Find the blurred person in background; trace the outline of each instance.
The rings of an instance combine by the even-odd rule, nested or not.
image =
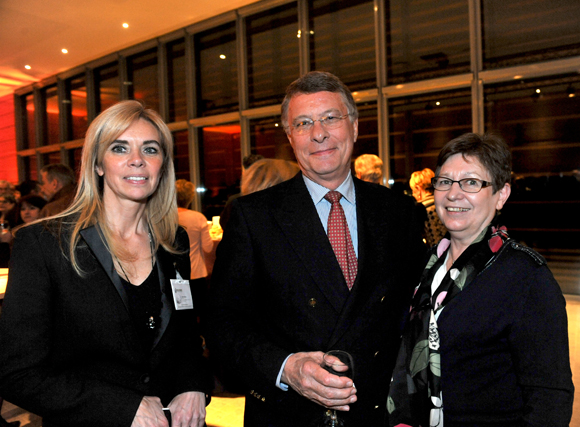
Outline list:
[[[17,225],[19,221],[19,217],[16,198],[14,194],[9,192],[4,192],[0,197],[0,268],[8,268],[11,255],[11,245],[13,238],[11,231],[11,229]]]
[[[430,250],[428,261],[414,295],[390,389],[387,407],[390,426],[424,427],[533,426],[568,427],[571,418],[574,390],[570,365],[566,305],[562,292],[542,256],[533,250],[509,238],[508,231],[498,215],[511,193],[511,153],[503,139],[492,134],[481,135],[469,133],[448,142],[439,153],[433,184],[437,214],[450,233]]]
[[[300,170],[297,163],[280,159],[261,159],[252,164],[244,173],[242,177],[241,188],[241,195],[247,195],[270,187],[285,181],[295,176]]]
[[[46,200],[42,197],[38,195],[34,195],[30,194],[21,198],[19,203],[20,219],[20,224],[27,224],[40,218],[40,213],[42,209],[46,204]]]
[[[364,181],[380,184],[382,184],[383,178],[383,170],[382,172],[383,163],[381,159],[377,156],[372,154],[364,154],[358,157],[357,157],[354,163],[356,177]]]
[[[206,316],[206,303],[207,285],[206,280],[208,273],[205,262],[204,253],[210,253],[213,249],[213,241],[210,235],[207,219],[203,214],[189,209],[190,206],[195,196],[195,186],[190,182],[184,179],[176,180],[176,189],[179,223],[186,231],[189,237],[189,255],[191,267],[190,282],[190,286],[193,294],[194,304],[194,308],[197,312],[200,319],[200,323],[203,324]]]
[[[137,101],[122,101],[101,113],[89,126],[83,148],[79,190],[72,205],[56,216],[20,228],[16,233],[7,288],[0,318],[0,395],[16,405],[42,417],[44,427],[170,427],[163,408],[170,408],[173,426],[204,426],[205,408],[213,383],[201,351],[201,342],[191,301],[180,297],[187,294],[188,284],[182,280],[190,277],[188,234],[178,225],[172,135],[158,114],[145,108]]]
[[[74,171],[69,167],[63,164],[50,164],[43,167],[40,172],[40,178],[39,183],[41,194],[48,202],[41,212],[41,217],[43,218],[55,215],[67,209],[71,204],[74,198],[76,191],[76,187]]]
[[[0,195],[6,194],[9,193],[14,193],[14,188],[12,184],[9,181],[5,180],[0,180]]]
[[[442,224],[436,211],[434,198],[431,181],[435,174],[431,169],[427,168],[412,173],[409,183],[414,198],[424,209],[422,215],[424,219],[424,227],[423,234],[426,244],[430,247],[439,242],[445,235],[447,231],[444,225]]]
[[[33,180],[25,180],[17,185],[17,187],[16,187],[19,192],[21,197],[23,197],[29,195],[41,195],[40,192],[40,188],[37,181]]]

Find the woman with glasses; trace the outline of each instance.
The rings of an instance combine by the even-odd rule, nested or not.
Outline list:
[[[388,406],[390,426],[552,426],[568,426],[571,417],[574,387],[571,381],[565,300],[542,255],[510,239],[498,214],[510,195],[511,155],[505,141],[494,135],[465,134],[447,143],[439,154],[433,185],[437,213],[449,232],[431,251],[419,285],[416,289],[391,385]]]

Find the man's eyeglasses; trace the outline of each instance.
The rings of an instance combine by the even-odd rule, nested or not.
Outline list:
[[[296,122],[288,127],[297,135],[305,135],[311,131],[316,121],[320,122],[323,127],[328,130],[339,128],[342,124],[344,119],[350,116],[350,113],[341,116],[331,115],[326,116],[319,119],[314,120],[306,118]]]
[[[442,191],[446,191],[450,189],[454,183],[458,183],[461,189],[466,192],[471,193],[477,193],[481,191],[481,189],[493,184],[490,182],[475,178],[466,178],[456,181],[446,177],[434,177],[431,181],[432,185],[435,190]]]

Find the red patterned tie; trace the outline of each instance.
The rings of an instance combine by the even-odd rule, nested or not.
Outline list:
[[[340,203],[342,196],[338,191],[330,191],[323,197],[331,203],[331,207],[328,220],[327,232],[329,240],[334,251],[335,255],[342,270],[349,290],[352,289],[357,273],[357,260],[343,208]]]

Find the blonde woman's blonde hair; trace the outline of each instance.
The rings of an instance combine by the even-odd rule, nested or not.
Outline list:
[[[139,120],[144,120],[151,124],[159,133],[159,142],[163,156],[163,160],[158,187],[146,202],[145,214],[155,249],[160,245],[169,252],[176,253],[175,240],[178,224],[177,207],[175,193],[175,175],[173,163],[173,140],[171,132],[156,111],[146,108],[138,101],[131,100],[119,102],[101,113],[91,124],[87,131],[82,152],[81,168],[77,193],[71,206],[63,212],[48,219],[51,223],[56,224],[59,234],[63,226],[72,229],[67,251],[63,247],[63,254],[67,252],[74,269],[80,275],[84,274],[76,259],[75,250],[79,243],[81,230],[99,224],[102,239],[113,256],[123,260],[131,258],[128,250],[115,243],[105,217],[105,207],[103,203],[103,178],[99,176],[96,170],[97,166],[101,167],[105,153],[111,144],[116,140],[134,123]]]
[[[241,190],[242,195],[246,195],[258,191],[265,189],[289,179],[296,175],[300,170],[298,166],[295,162],[279,159],[263,159],[255,162],[246,170],[242,173]]]
[[[355,168],[355,173],[358,178],[368,182],[381,183],[382,178],[383,174],[382,170],[383,164],[382,160],[377,156],[372,154],[364,154],[356,158],[354,166]]]

